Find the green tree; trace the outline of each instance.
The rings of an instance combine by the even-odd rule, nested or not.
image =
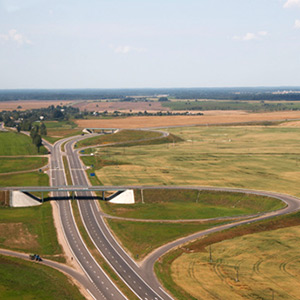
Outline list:
[[[40,150],[41,145],[42,147],[42,139],[40,135],[38,134],[37,133],[33,139],[33,143],[37,148],[39,153]]]
[[[32,127],[30,133],[30,138],[31,136],[33,143],[35,138],[39,133],[39,127],[40,126],[36,125]]]
[[[47,134],[47,129],[44,123],[42,123],[40,127],[40,133],[42,136],[46,136]]]

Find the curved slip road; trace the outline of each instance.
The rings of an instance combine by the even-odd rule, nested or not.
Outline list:
[[[175,241],[161,247],[146,257],[140,267],[128,256],[112,235],[105,223],[103,217],[105,217],[103,213],[99,211],[96,201],[90,200],[93,196],[91,192],[78,192],[78,197],[86,197],[88,200],[78,200],[78,204],[83,222],[90,237],[99,251],[116,272],[136,295],[141,299],[173,299],[163,289],[155,276],[153,268],[156,260],[171,249],[182,244],[208,234],[240,225],[292,212],[300,209],[300,200],[291,196],[275,193],[261,191],[245,190],[241,189],[179,186],[170,187],[160,186],[121,186],[117,188],[129,189],[134,188],[140,188],[145,189],[149,188],[172,189],[199,189],[217,191],[239,192],[274,197],[282,200],[287,203],[287,207],[281,210],[260,215],[254,218],[240,221],[203,231]],[[86,137],[75,137],[69,138],[65,147],[71,173],[73,184],[79,186],[89,186],[84,169],[78,156],[78,150],[74,150],[73,146],[78,140],[86,138]],[[53,180],[53,185],[58,186],[65,185],[66,181],[59,172],[63,170],[63,166],[59,146],[68,139],[64,139],[53,146],[58,148],[53,151],[53,166],[51,160],[51,168],[54,176],[62,177],[57,181]],[[60,211],[67,214],[67,219],[75,224],[72,218],[72,211],[69,204],[64,206],[60,207]],[[74,249],[74,255],[79,261],[82,254]],[[70,229],[68,225],[64,225],[66,235],[69,235]],[[72,231],[74,236],[77,229],[75,225]],[[70,201],[58,201],[59,205],[64,202]],[[77,242],[81,239],[76,237]],[[76,243],[73,248],[76,249]],[[101,299],[96,296],[95,299]],[[65,215],[62,220],[66,217]]]

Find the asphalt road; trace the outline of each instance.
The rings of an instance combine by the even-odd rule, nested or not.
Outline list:
[[[95,245],[110,265],[136,295],[141,299],[173,299],[163,289],[155,276],[153,269],[154,264],[157,259],[171,249],[182,244],[210,233],[230,228],[236,226],[292,212],[300,209],[300,203],[297,198],[282,194],[259,191],[224,188],[196,187],[202,189],[218,191],[239,192],[275,197],[280,199],[287,203],[287,207],[282,210],[260,215],[250,220],[244,220],[203,231],[178,240],[161,247],[146,258],[143,262],[141,268],[129,257],[111,234],[104,221],[102,212],[98,210],[98,207],[95,200],[90,200],[93,196],[91,192],[87,191],[77,193],[78,198],[87,198],[78,200],[81,215],[86,229]],[[77,140],[82,139],[87,137],[82,137],[67,142],[65,147],[73,183],[73,185],[80,186],[88,186],[89,184],[82,164],[78,156],[78,151],[74,150],[73,146]],[[169,187],[172,188],[196,188],[184,186],[185,187]],[[166,187],[147,187],[142,188],[162,188],[165,189]],[[140,188],[139,186],[129,188]]]
[[[169,295],[165,293],[161,286],[155,281],[147,282],[143,273],[131,258],[123,250],[111,234],[106,225],[100,213],[94,200],[88,200],[93,197],[92,193],[87,191],[88,192],[77,192],[78,198],[86,197],[86,200],[78,200],[81,215],[87,231],[95,245],[106,260],[132,291],[141,299],[149,300],[168,299],[172,299]],[[73,184],[78,186],[88,186],[88,181],[86,177],[85,172],[76,151],[73,149],[74,141],[69,141],[65,146],[67,156]]]
[[[75,222],[72,212],[70,200],[63,200],[63,199],[56,202],[59,209],[61,223],[65,237],[73,254],[74,257],[82,268],[86,275],[92,283],[92,286],[89,286],[89,292],[94,299],[110,299],[122,300],[126,298],[106,275],[90,253],[82,239]],[[50,167],[51,177],[51,186],[63,186],[67,185],[61,151],[61,145],[67,140],[65,139],[54,144],[52,149]],[[54,192],[53,197],[60,198],[68,197],[67,192]],[[68,139],[73,139],[73,137]]]
[[[96,201],[90,200],[93,196],[90,191],[77,192],[78,198],[85,198],[78,201],[80,211],[83,222],[90,237],[100,252],[110,265],[136,295],[141,299],[149,300],[150,299],[173,299],[163,289],[155,276],[153,269],[154,264],[157,259],[171,249],[182,244],[208,234],[240,225],[292,212],[300,209],[300,200],[291,196],[268,192],[239,189],[223,188],[195,187],[182,186],[182,187],[149,186],[145,187],[137,186],[124,187],[119,188],[160,188],[164,189],[169,188],[175,189],[182,188],[193,188],[206,190],[236,192],[250,193],[278,198],[287,203],[287,207],[281,210],[260,215],[251,219],[237,221],[233,223],[210,229],[177,240],[161,247],[146,257],[140,268],[125,252],[112,235],[110,231],[107,227],[103,219],[104,215],[98,208]],[[90,280],[93,284],[91,291],[95,299],[124,299],[124,297],[109,280],[94,260],[81,239],[80,235],[75,224],[69,200],[59,200],[57,203],[59,207],[62,222],[62,226],[67,240],[74,255]],[[76,186],[89,186],[84,169],[78,156],[78,151],[73,149],[74,142],[85,137],[73,137],[59,141],[53,147],[49,146],[52,152],[51,159],[51,186],[63,186],[67,185],[65,176],[60,148],[61,144],[68,140],[65,147],[73,183]],[[54,197],[64,197],[68,194],[60,192],[54,192]]]

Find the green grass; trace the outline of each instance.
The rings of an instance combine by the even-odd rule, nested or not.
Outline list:
[[[8,175],[1,175],[0,173],[0,186],[4,186],[2,187],[9,186],[49,186],[49,178],[47,174],[40,172],[30,172],[28,173],[24,173]]]
[[[0,256],[0,276],[1,280],[0,285],[0,289],[1,299],[5,300],[22,299],[42,299],[46,300],[55,299],[65,300],[70,299],[84,299],[75,285],[71,283],[69,279],[62,273],[47,266],[15,258]]]
[[[0,243],[0,247],[15,250],[38,253],[44,256],[47,256],[53,259],[63,260],[61,247],[58,243],[56,235],[56,230],[54,226],[52,214],[52,208],[50,202],[45,202],[43,205],[25,208],[0,208],[0,213],[1,217],[0,222],[0,228],[1,234]]]
[[[0,173],[16,172],[17,171],[31,170],[43,167],[44,166],[48,163],[48,158],[46,157],[22,157],[24,158],[6,157],[7,158],[0,157]]]
[[[239,193],[213,192],[190,190],[173,190],[163,189],[157,190],[147,189],[143,191],[144,203],[139,202],[131,205],[120,204],[116,204],[100,201],[101,206],[104,211],[109,214],[121,217],[143,219],[169,219],[173,220],[180,219],[198,219],[222,217],[227,217],[252,214],[279,209],[284,207],[285,205],[282,201],[266,197]]]
[[[41,146],[39,154],[37,148],[32,142],[30,137],[27,136],[21,133],[12,132],[8,131],[10,132],[0,132],[0,155],[10,156],[11,155],[28,155],[47,154],[48,152],[46,148]]]
[[[161,137],[162,134],[159,132],[148,131],[134,130],[122,130],[114,134],[109,134],[101,135],[80,141],[76,144],[78,148],[90,146],[107,144],[112,143],[127,143],[131,141],[134,141],[144,139],[150,139],[157,138]]]
[[[77,124],[76,124],[72,121],[46,121],[44,122],[47,128],[47,136],[43,136],[44,139],[51,143],[54,143],[59,140],[63,138],[76,135],[79,135],[83,132],[77,128]]]
[[[276,191],[300,196],[300,187],[298,183],[300,179],[300,138],[300,128],[286,128],[278,126],[243,126],[227,127],[191,127],[170,129],[170,132],[183,139],[181,143],[162,145],[146,145],[123,148],[119,147],[109,147],[98,152],[102,159],[121,161],[123,165],[113,166],[105,166],[95,172],[99,179],[105,185],[191,185],[226,186],[240,188],[247,188]]]
[[[136,259],[141,259],[158,247],[176,239],[193,233],[213,227],[217,225],[224,224],[224,222],[188,223],[157,223],[125,221],[110,219],[106,219],[109,225],[118,238],[122,242],[123,246],[129,250]]]
[[[68,185],[72,185],[72,179],[68,163],[67,157],[63,156],[63,162],[66,176],[67,182]]]
[[[45,124],[47,129],[58,129],[56,128],[65,129],[72,129],[77,127],[77,124],[72,121],[45,121],[44,124]]]

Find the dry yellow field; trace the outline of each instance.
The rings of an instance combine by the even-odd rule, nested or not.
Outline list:
[[[209,263],[209,249],[205,252],[200,252],[187,254],[183,254],[172,263],[171,270],[173,279],[179,286],[197,299],[210,300],[220,299],[224,300],[261,299],[272,299],[272,291],[274,291],[274,299],[300,299],[300,276],[299,272],[300,266],[299,244],[300,240],[300,226],[293,227],[266,232],[248,235],[214,244],[212,246],[212,254],[213,262]]]
[[[0,111],[6,110],[7,111],[18,110],[37,109],[42,108],[46,108],[52,105],[56,106],[59,105],[67,105],[73,102],[74,101],[56,101],[58,100],[46,101],[32,100],[30,101],[6,101],[0,102]],[[17,108],[20,107],[21,105],[21,108]]]
[[[95,149],[95,159],[99,155],[102,159],[113,160],[120,164],[105,166],[95,172],[98,177],[104,185],[191,185],[226,186],[240,188],[247,188],[276,191],[300,196],[300,173],[299,169],[300,163],[300,128],[295,127],[265,126],[210,126],[200,127],[173,128],[169,131],[185,141],[176,144],[150,145],[141,145],[133,147],[116,147]]]
[[[213,113],[212,112],[206,113],[202,116],[146,116],[111,119],[76,120],[75,122],[81,127],[118,128],[140,128],[172,126],[195,125],[227,124],[230,123],[270,121],[290,119],[300,119],[300,111],[273,112],[265,113],[248,113],[239,111],[239,113],[234,113],[230,112],[224,113],[217,112]]]

